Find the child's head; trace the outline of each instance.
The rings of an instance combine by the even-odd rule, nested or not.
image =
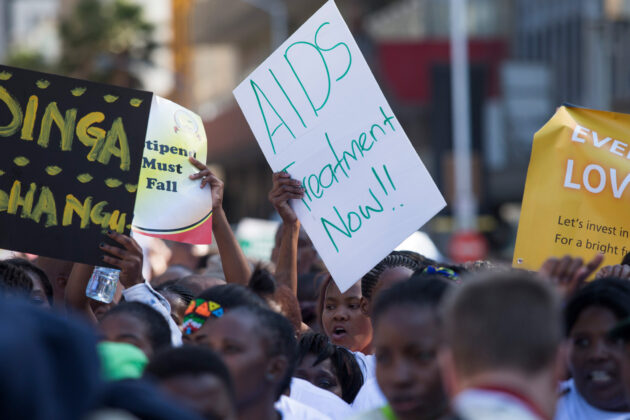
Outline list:
[[[356,359],[352,353],[345,348],[332,344],[326,335],[310,332],[302,336],[299,341],[295,377],[306,380],[314,385],[331,392],[341,398],[349,404],[353,402],[364,381],[362,372]]]
[[[409,280],[395,285],[381,293],[374,303],[372,314],[372,321],[374,328],[373,348],[376,359],[376,374],[378,383],[398,419],[415,419],[436,418],[448,410],[448,400],[441,379],[437,356],[441,341],[440,326],[437,309],[440,301],[450,285],[440,278],[427,277],[420,279]]]
[[[360,281],[342,294],[330,275],[321,285],[318,306],[318,312],[322,330],[330,339],[332,343],[346,348],[354,352],[368,352],[372,339],[372,327],[368,316],[361,310],[365,299],[361,294]]]
[[[192,409],[205,416],[223,420],[235,419],[236,414],[234,388],[227,367],[216,353],[209,349],[199,346],[186,346],[164,350],[154,355],[144,372],[145,377],[156,381],[163,390]]]
[[[100,320],[99,327],[103,335],[103,339],[108,341],[129,343],[141,349],[149,358],[157,351],[171,345],[171,334],[169,326],[167,322],[162,315],[147,305],[137,302],[124,302],[107,311]]]

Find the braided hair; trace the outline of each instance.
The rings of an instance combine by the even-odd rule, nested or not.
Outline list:
[[[408,252],[404,251],[393,251],[380,262],[361,279],[361,288],[362,294],[366,299],[371,300],[373,291],[374,290],[384,271],[391,268],[402,267],[409,268],[412,272],[417,270],[420,265],[418,261],[410,256]]]

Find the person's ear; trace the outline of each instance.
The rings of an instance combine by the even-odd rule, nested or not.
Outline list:
[[[277,384],[283,379],[289,366],[288,359],[284,356],[276,356],[271,358],[267,365],[267,368],[265,374],[265,378],[268,382],[272,383]]]
[[[370,317],[371,307],[370,303],[368,299],[362,296],[360,299],[360,308],[362,312],[365,316],[366,316]]]
[[[452,398],[458,393],[459,389],[458,379],[453,356],[451,349],[443,345],[438,352],[438,361],[443,384],[448,395]]]

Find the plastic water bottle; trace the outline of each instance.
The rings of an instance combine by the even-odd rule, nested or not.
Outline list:
[[[86,289],[86,296],[92,299],[106,303],[110,303],[114,297],[119,279],[120,270],[106,267],[95,267]]]

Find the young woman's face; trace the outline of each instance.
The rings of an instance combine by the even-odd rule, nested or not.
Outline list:
[[[376,360],[376,377],[380,387],[399,420],[437,418],[448,411],[448,400],[441,379],[437,358],[438,349],[440,344],[440,335],[434,311],[430,308],[425,308],[405,305],[397,308],[392,308],[381,314],[375,326],[373,344]]]
[[[601,306],[590,306],[583,310],[578,317],[569,334],[569,367],[579,393],[592,405],[600,409],[608,411],[626,411],[628,406],[624,398],[624,392],[621,375],[621,364],[620,355],[613,341],[607,338],[607,332],[619,321],[612,311]]]
[[[220,354],[230,372],[234,384],[236,396],[236,403],[238,407],[243,407],[259,400],[261,396],[265,393],[270,385],[266,378],[267,369],[269,361],[265,351],[267,345],[257,330],[258,324],[252,316],[246,313],[229,311],[220,318],[212,318],[207,320],[202,327],[190,336],[191,341],[197,344],[206,346]]]
[[[149,332],[145,324],[137,318],[128,314],[122,313],[108,315],[101,319],[99,326],[103,336],[103,340],[108,341],[132,344],[142,350],[149,359],[153,353],[153,348],[149,336]]]
[[[326,334],[334,344],[342,346],[352,351],[364,351],[369,348],[372,338],[372,328],[369,317],[364,314],[361,309],[361,305],[363,298],[361,294],[360,283],[356,283],[349,290],[342,294],[334,282],[331,282],[325,291],[325,297],[321,317],[323,327]]]
[[[330,359],[326,359],[318,364],[314,365],[317,359],[317,355],[309,354],[305,355],[300,364],[298,365],[294,376],[307,381],[316,386],[331,392],[341,398],[342,398],[342,390],[341,385],[335,373]]]

